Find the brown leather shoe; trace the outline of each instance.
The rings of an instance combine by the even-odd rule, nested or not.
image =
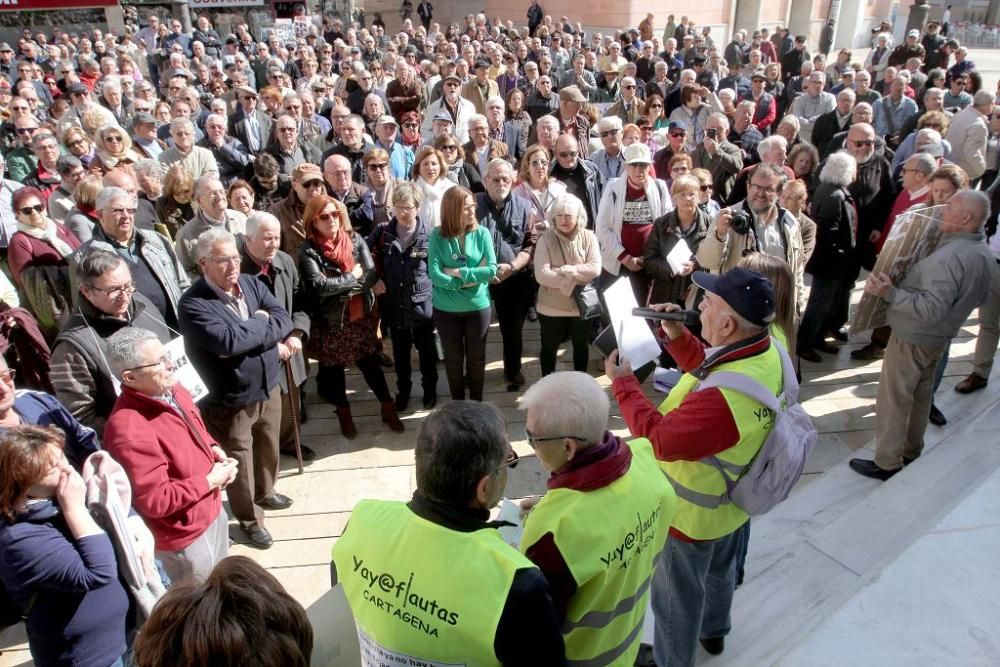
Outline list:
[[[405,427],[399,418],[395,405],[393,401],[381,402],[381,414],[382,420],[393,432],[405,432]]]
[[[341,431],[345,438],[349,439],[353,439],[357,436],[357,431],[352,417],[350,405],[345,406],[338,406],[336,409],[337,416],[339,421]]]
[[[988,379],[983,377],[978,374],[973,372],[955,386],[955,391],[964,394],[969,394],[984,388],[988,385]]]

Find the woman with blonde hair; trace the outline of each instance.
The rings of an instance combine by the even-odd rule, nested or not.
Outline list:
[[[100,162],[100,169],[105,173],[117,167],[133,164],[142,158],[132,148],[132,142],[128,134],[118,126],[112,125],[104,125],[95,132],[94,137],[96,148],[96,162]]]
[[[104,189],[102,176],[92,174],[81,179],[74,191],[73,195],[74,205],[67,214],[64,223],[65,227],[77,237],[81,243],[88,241],[93,237],[95,225],[100,225],[100,216],[95,207],[98,194]]]
[[[432,146],[424,146],[416,153],[411,173],[411,180],[422,192],[424,197],[420,210],[420,218],[432,227],[440,226],[442,218],[442,203],[445,193],[457,185],[447,177],[447,163],[441,151]]]
[[[572,341],[574,370],[586,373],[588,364],[591,321],[583,318],[573,296],[577,288],[591,283],[601,273],[601,259],[599,245],[593,232],[587,229],[587,215],[583,203],[574,195],[562,194],[555,198],[548,211],[549,228],[541,235],[535,247],[534,262],[534,273],[539,286],[537,305],[538,318],[541,334],[541,348],[539,359],[543,377],[555,371],[557,354],[560,346],[567,338]]]
[[[522,158],[518,172],[518,184],[512,189],[512,194],[527,200],[532,204],[532,224],[543,223],[550,219],[550,213],[555,202],[567,193],[567,188],[562,182],[550,177],[551,160],[547,149],[537,143],[528,148]]]
[[[346,392],[346,365],[354,363],[358,368],[381,405],[381,419],[392,431],[401,432],[405,429],[399,418],[381,366],[375,324],[371,314],[377,294],[385,293],[385,286],[381,283],[365,240],[353,230],[346,207],[340,202],[326,195],[318,195],[307,203],[303,217],[306,239],[299,248],[298,261],[303,301],[311,319],[311,329],[305,352],[319,364],[316,380],[318,394],[335,406],[342,434],[352,440],[357,434]]]
[[[163,182],[163,192],[156,202],[156,211],[159,218],[166,227],[171,238],[174,238],[179,230],[186,222],[194,217],[195,213],[192,203],[194,198],[194,180],[192,174],[183,164],[177,163],[167,169]]]
[[[64,131],[61,138],[61,143],[68,153],[78,158],[85,169],[90,169],[96,156],[94,146],[90,138],[84,130],[77,126],[71,126]]]

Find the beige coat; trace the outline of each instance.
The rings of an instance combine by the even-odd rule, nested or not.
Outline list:
[[[579,224],[573,238],[568,238],[553,226],[543,233],[536,244],[534,258],[535,277],[540,286],[537,299],[537,313],[550,317],[576,317],[580,314],[572,295],[576,286],[585,284],[596,278],[601,272],[601,258],[598,242],[593,232]]]

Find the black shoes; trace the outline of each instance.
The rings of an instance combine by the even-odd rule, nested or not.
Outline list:
[[[816,345],[815,344],[815,349],[821,352],[828,354],[835,355],[839,354],[839,347],[829,342],[826,341],[822,341]]]
[[[305,444],[301,445],[302,457],[303,462],[316,460],[317,456],[316,452]],[[293,447],[288,449],[281,449],[280,452],[283,455],[295,458],[297,453]]]
[[[848,335],[844,330],[838,329],[839,330],[830,331],[829,334],[830,337],[839,342],[845,343],[849,341]]]
[[[871,343],[851,352],[851,358],[855,360],[867,361],[883,359],[884,354],[884,348],[872,343]]]
[[[287,509],[293,505],[293,500],[286,496],[277,492],[275,492],[266,497],[257,504],[266,509],[279,510]]]
[[[864,476],[884,481],[889,479],[899,472],[899,470],[885,470],[879,467],[874,461],[857,458],[853,458],[849,463],[852,470]]]
[[[810,348],[801,346],[797,348],[797,353],[798,357],[807,361],[814,363],[818,363],[822,361],[822,358],[818,352]]]
[[[251,546],[260,549],[269,549],[273,544],[273,538],[267,529],[261,526],[257,526],[249,529],[242,526],[240,528],[246,536]]]
[[[525,380],[523,374],[519,371],[506,379],[508,380],[507,391],[513,392],[521,390],[525,384]]]
[[[437,395],[425,395],[423,398],[423,406],[425,410],[432,410],[436,406],[437,400]]]
[[[699,641],[703,648],[711,655],[718,655],[724,652],[724,637],[715,637],[711,638],[700,638]]]
[[[936,405],[932,404],[929,415],[929,422],[935,426],[942,427],[947,424],[947,419],[937,407]]]

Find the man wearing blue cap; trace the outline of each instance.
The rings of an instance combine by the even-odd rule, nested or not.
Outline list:
[[[619,364],[618,351],[612,352],[605,369],[631,435],[648,439],[678,498],[677,510],[652,583],[652,604],[655,620],[654,656],[658,665],[684,666],[695,664],[698,642],[712,655],[721,653],[730,627],[730,609],[735,588],[738,554],[749,527],[747,513],[727,499],[725,482],[718,468],[705,460],[714,456],[734,477],[746,470],[769,434],[775,417],[756,400],[722,387],[699,390],[699,384],[715,371],[743,373],[778,395],[782,389],[782,364],[778,348],[770,343],[769,323],[774,319],[774,295],[772,285],[760,275],[739,266],[719,276],[700,271],[693,274],[693,282],[706,291],[699,313],[706,346],[679,322],[663,321],[661,334],[667,350],[685,373],[658,409],[647,399],[627,362]],[[652,306],[661,311],[680,310],[674,303]]]

